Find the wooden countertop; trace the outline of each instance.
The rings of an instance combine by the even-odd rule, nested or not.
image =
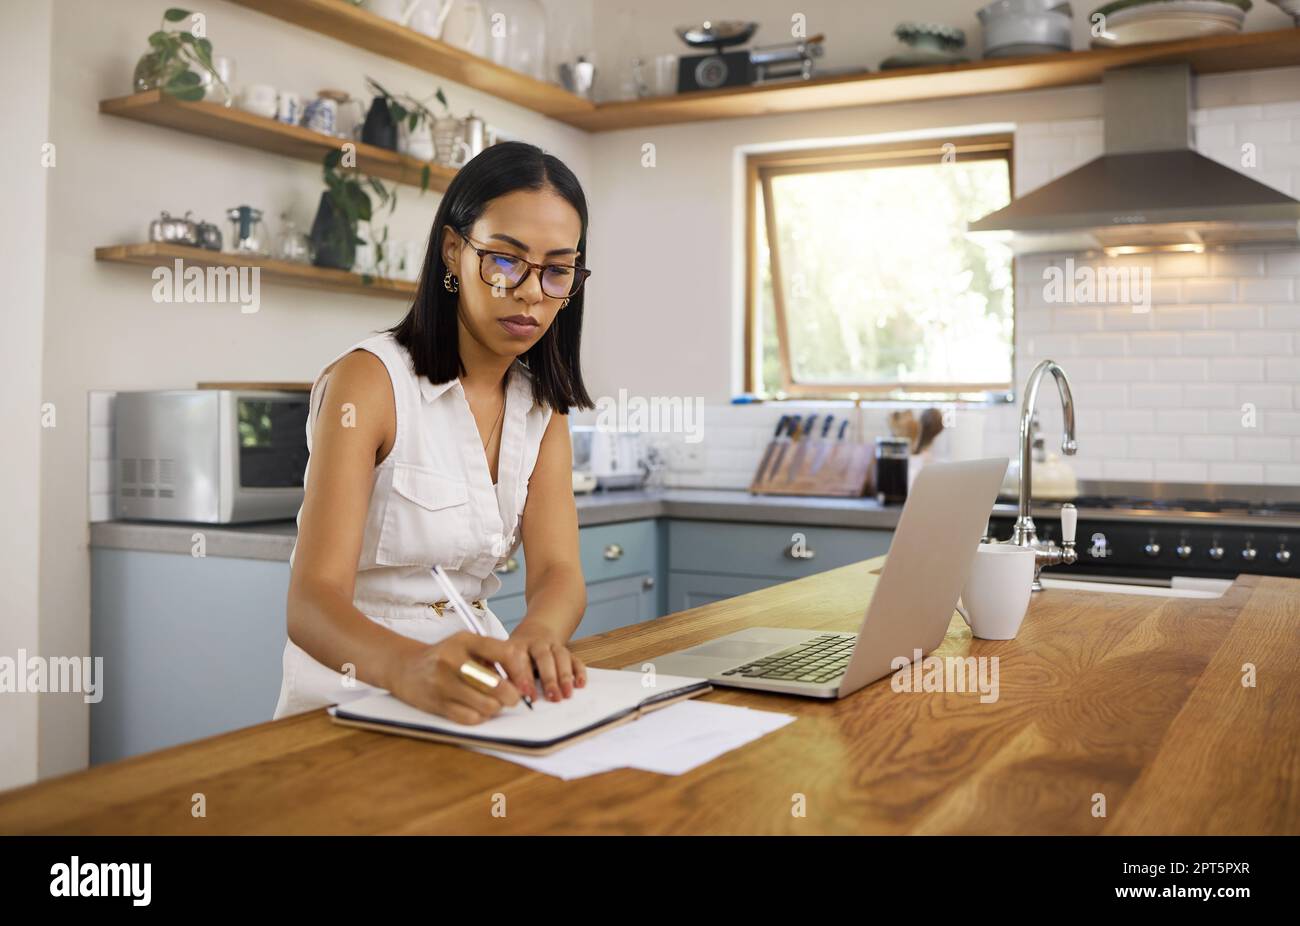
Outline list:
[[[343,728],[318,711],[61,777],[0,795],[0,833],[564,833],[637,834],[736,833],[1297,834],[1300,825],[1300,581],[1243,575],[1220,599],[1174,599],[1051,590],[1036,595],[1018,640],[976,641],[956,615],[938,656],[999,656],[999,700],[981,704],[979,693],[896,693],[885,679],[837,703],[722,689],[705,696],[712,700],[798,714],[798,721],[678,778],[625,769],[568,783],[463,749]],[[871,560],[581,641],[574,647],[590,664],[615,668],[747,626],[795,626],[823,630],[855,629],[879,560]],[[190,815],[195,793],[206,795],[206,818]],[[494,794],[506,795],[507,815],[492,816]],[[1254,665],[1255,687],[1242,685],[1245,664]],[[1106,817],[1093,816],[1098,794],[1105,796]],[[791,814],[795,796],[802,795],[806,816]]]

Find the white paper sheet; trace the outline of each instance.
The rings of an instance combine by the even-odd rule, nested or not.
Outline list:
[[[716,703],[689,700],[655,711],[546,756],[529,756],[482,748],[476,750],[566,780],[570,780],[626,767],[668,775],[680,775],[786,725],[794,720],[795,716]]]

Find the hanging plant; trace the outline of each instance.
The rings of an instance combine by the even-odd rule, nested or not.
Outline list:
[[[147,38],[151,49],[140,58],[134,71],[134,86],[137,91],[160,89],[167,94],[183,101],[200,101],[205,95],[203,72],[209,75],[229,96],[229,90],[213,65],[211,44],[208,39],[195,36],[192,31],[185,29],[168,30],[168,25],[183,22],[193,15],[190,11],[178,8],[169,8],[164,12],[161,27]]]

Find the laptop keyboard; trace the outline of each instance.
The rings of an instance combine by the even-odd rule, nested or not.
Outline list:
[[[826,682],[843,674],[850,660],[857,637],[826,634],[782,651],[722,673],[723,676],[735,675],[744,677],[811,682]]]

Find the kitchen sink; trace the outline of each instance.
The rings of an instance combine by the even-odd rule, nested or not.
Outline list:
[[[1045,574],[1040,577],[1043,588],[1162,597],[1206,599],[1220,598],[1232,584],[1232,580],[1199,578],[1175,577],[1167,584],[1145,584],[1136,582],[1085,580],[1058,578]]]

